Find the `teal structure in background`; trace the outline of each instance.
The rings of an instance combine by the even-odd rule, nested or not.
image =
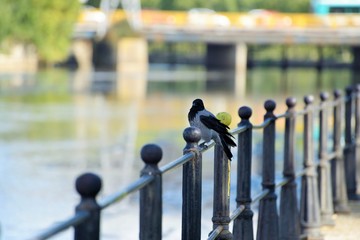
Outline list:
[[[312,4],[313,12],[317,14],[325,15],[331,13],[348,13],[352,14],[356,13],[360,13],[360,1],[358,0],[312,0]]]

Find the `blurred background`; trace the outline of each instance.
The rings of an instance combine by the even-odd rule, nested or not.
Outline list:
[[[74,188],[74,180],[81,172],[90,171],[100,174],[103,179],[101,198],[121,189],[138,177],[143,166],[139,152],[145,143],[156,143],[162,147],[164,154],[161,166],[180,156],[185,145],[181,132],[188,126],[187,114],[194,98],[203,98],[206,108],[214,113],[226,111],[232,114],[232,129],[239,121],[237,114],[238,108],[246,104],[253,109],[252,123],[257,124],[263,121],[263,102],[273,98],[277,103],[276,114],[286,111],[285,98],[291,96],[298,97],[298,110],[303,107],[303,95],[313,94],[317,100],[320,92],[341,89],[358,82],[359,48],[355,44],[345,43],[348,38],[331,45],[318,39],[301,42],[301,30],[357,30],[360,25],[360,1],[335,1],[297,0],[293,1],[223,0],[203,1],[145,0],[139,1],[121,0],[51,0],[0,0],[0,207],[1,239],[8,240],[26,239],[71,215],[79,199]],[[102,239],[138,239],[138,220],[137,193],[103,212]],[[164,177],[164,239],[178,239],[181,225],[181,168]],[[205,239],[212,226],[212,163],[210,153],[204,156],[204,214],[203,235]],[[278,39],[270,44],[268,32],[279,31],[300,33],[297,39]],[[248,42],[240,40],[242,33],[257,33]],[[254,158],[254,181],[258,181],[258,162]],[[71,230],[53,239],[70,239]],[[254,150],[260,151],[254,137]],[[235,171],[236,159],[232,164]],[[277,147],[281,153],[281,143]]]

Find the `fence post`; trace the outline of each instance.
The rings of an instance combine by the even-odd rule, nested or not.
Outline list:
[[[349,200],[357,200],[358,198],[356,192],[356,169],[354,147],[352,133],[352,121],[353,117],[352,110],[354,101],[353,96],[353,87],[350,86],[346,88],[345,111],[345,139],[344,158],[345,170],[347,193]]]
[[[335,103],[333,111],[333,150],[336,154],[334,159],[331,161],[332,181],[333,201],[334,207],[334,211],[338,213],[349,213],[350,211],[348,204],[348,199],[346,189],[344,161],[341,144],[342,119],[341,115],[342,111],[342,105],[341,94],[340,90],[335,90],[333,94],[334,94],[334,103]]]
[[[236,198],[237,206],[243,205],[245,208],[241,213],[234,221],[233,231],[234,239],[240,239],[253,240],[253,225],[252,220],[253,216],[253,212],[251,209],[251,172],[252,150],[252,125],[249,120],[252,114],[251,108],[244,106],[239,109],[238,114],[241,118],[241,122],[237,125],[240,127],[245,127],[246,130],[238,134],[238,154],[237,177],[237,194]]]
[[[100,207],[96,201],[96,195],[101,191],[102,182],[100,177],[92,173],[86,173],[79,176],[76,180],[75,186],[78,193],[80,194],[81,198],[80,204],[76,206],[76,214],[84,212],[90,213],[90,217],[84,222],[76,226],[75,225],[74,238],[76,240],[84,240],[82,239],[91,240],[100,240],[100,214],[101,210]]]
[[[229,204],[230,196],[230,162],[224,153],[223,149],[221,145],[215,145],[214,154],[214,178],[213,209],[213,215],[212,219],[213,225],[213,229],[215,229],[219,226],[222,226],[222,230],[216,239],[223,240],[232,239],[233,237],[232,233],[229,231],[229,227],[230,217],[229,218],[230,210],[230,202]]]
[[[305,171],[304,175],[302,176],[301,193],[300,213],[301,229],[301,233],[304,239],[324,239],[320,232],[321,222],[321,217],[319,203],[318,183],[316,169],[314,161],[314,146],[313,142],[314,122],[314,109],[312,104],[314,99],[313,96],[306,96],[304,99],[306,112],[304,116],[304,160],[303,164]]]
[[[360,86],[358,83],[355,88],[355,136],[354,140],[355,148],[355,152],[354,156],[355,160],[355,177],[356,185],[355,194],[357,195],[357,199],[359,200],[359,196],[358,195],[360,192]]]
[[[275,135],[276,131],[275,128],[275,124],[276,118],[273,112],[276,107],[276,103],[272,100],[267,100],[264,105],[267,112],[264,117],[264,120],[270,120],[270,123],[264,128],[263,133],[263,164],[262,173],[263,177],[262,182],[263,189],[269,191],[267,195],[262,199],[260,200],[259,211],[257,234],[257,240],[279,240],[279,222],[277,211],[276,201],[277,197],[275,193]]]
[[[162,179],[161,172],[158,167],[158,163],[159,163],[162,157],[162,151],[160,147],[154,144],[147,144],[142,147],[141,152],[141,157],[145,165],[140,174],[142,176],[154,176],[154,179],[147,185],[140,190],[140,229],[139,240],[157,240],[161,239],[162,235]]]
[[[297,200],[297,186],[295,180],[294,161],[295,149],[295,124],[296,114],[295,110],[296,100],[295,98],[289,98],[285,101],[288,108],[286,112],[288,116],[286,117],[285,122],[285,131],[284,154],[284,162],[283,175],[285,179],[288,179],[288,182],[282,186],[281,191],[279,227],[280,233],[280,239],[299,239],[300,233],[300,227],[299,214]]]
[[[319,145],[319,162],[318,173],[320,206],[322,225],[333,225],[334,223],[332,218],[333,212],[333,207],[332,192],[330,170],[330,165],[328,157],[328,121],[328,109],[327,102],[329,95],[328,93],[324,92],[319,95],[321,100],[319,116],[320,114],[320,122]]]
[[[183,165],[183,191],[182,195],[183,199],[182,210],[182,240],[201,240],[201,222],[202,184],[201,180],[202,176],[202,156],[199,151],[198,143],[201,138],[201,133],[199,129],[194,127],[189,127],[184,130],[183,135],[184,140],[186,141],[186,145],[183,151],[185,155],[190,152],[195,152],[195,157]]]

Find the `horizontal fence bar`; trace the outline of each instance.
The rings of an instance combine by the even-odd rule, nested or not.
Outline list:
[[[215,142],[212,140],[208,142],[204,142],[199,145],[203,145],[199,147],[200,154],[201,153],[206,152],[208,150],[212,147],[215,146]]]
[[[274,188],[278,188],[288,183],[291,180],[288,178],[284,178],[274,186],[276,187]],[[304,175],[306,171],[307,168],[303,169],[295,173],[295,178],[297,178]]]
[[[265,197],[270,191],[269,189],[265,189],[263,190],[257,195],[256,195],[252,201],[252,205],[253,204],[259,201]]]
[[[229,133],[234,134],[238,134],[243,132],[247,130],[248,128],[248,126],[242,126],[235,128],[229,131]]]
[[[221,225],[217,226],[214,230],[213,229],[207,239],[210,240],[214,240],[219,236],[223,229],[223,225]]]
[[[297,117],[302,116],[308,113],[310,111],[307,109],[302,109],[304,110],[296,111],[294,116]],[[276,116],[277,119],[282,118],[286,118],[290,117],[290,114],[286,112],[282,114]]]
[[[307,168],[305,168],[295,173],[295,178],[297,178],[301,176],[305,175],[305,174],[307,170]]]
[[[262,129],[269,125],[274,119],[270,118],[267,119],[263,121],[264,122],[258,125],[253,125],[253,129]]]
[[[230,216],[230,220],[232,221],[239,216],[242,212],[243,210],[244,212],[245,207],[244,205],[240,205],[239,207],[234,210]]]
[[[287,118],[291,115],[289,113],[285,112],[285,113],[277,115],[276,116],[277,119],[282,118]]]
[[[269,125],[272,120],[273,119],[267,119],[261,123],[257,125],[253,125],[252,128],[255,129],[261,129]],[[315,108],[314,107],[314,111],[319,111],[323,109],[324,108],[337,106],[337,101],[333,101],[325,104],[327,105]],[[247,126],[242,126],[233,129],[229,131],[232,134],[237,134],[243,132],[247,129]],[[296,117],[301,116],[302,116],[308,113],[309,111],[308,109],[304,109],[296,112]],[[289,117],[289,114],[288,113],[284,113],[276,116],[277,120],[279,118],[285,118]],[[345,97],[341,99],[341,101],[345,101],[346,100]]]
[[[304,110],[296,111],[296,112],[295,116],[298,117],[302,116],[308,113],[310,111],[307,109],[302,109]]]
[[[52,227],[40,234],[34,238],[30,239],[31,240],[44,240],[49,238],[71,227],[76,226],[82,223],[87,220],[90,216],[90,213],[88,212],[80,212],[82,213],[78,213],[72,217],[67,220],[56,225]]]
[[[338,157],[342,155],[343,149],[347,148],[345,147],[346,146],[342,147],[340,151],[334,151],[330,153],[328,153],[326,157],[328,161],[329,161],[335,158],[336,157]]]
[[[126,197],[129,194],[135,191],[139,190],[151,182],[154,178],[154,176],[145,175],[147,176],[145,176],[140,177],[140,178],[129,185],[124,189],[118,192],[111,195],[100,201],[99,200],[99,205],[101,209],[103,209],[114,203],[119,201]]]
[[[163,173],[165,173],[176,168],[181,166],[190,160],[195,157],[195,153],[191,152],[190,152],[171,162],[167,164],[162,167],[160,167],[160,171]]]
[[[245,205],[240,205],[239,207],[234,210],[230,216],[230,221],[234,221],[242,212],[245,208]],[[266,189],[262,191],[257,195],[255,196],[253,201],[250,203],[253,204],[259,201],[263,198],[270,192],[269,189]],[[220,234],[222,230],[222,226],[218,226],[217,228],[212,231],[208,238],[208,240],[212,240],[217,238],[216,237]]]
[[[345,102],[345,97],[343,97],[343,98],[336,101],[327,102],[327,103],[322,106],[316,107],[313,108],[314,111],[319,111],[329,107],[334,107],[338,105],[338,101],[342,101]],[[253,125],[252,128],[255,129],[262,129],[269,125],[273,119],[267,119],[261,123],[257,125]],[[302,116],[308,113],[309,111],[309,109],[304,109],[296,112],[296,117]],[[242,127],[236,128],[229,132],[233,133],[232,134],[236,133],[240,133],[246,130],[246,127]],[[287,113],[282,114],[278,115],[277,114],[276,118],[285,118],[289,116]]]
[[[279,182],[275,185],[275,188],[278,188],[286,184],[291,180],[287,178],[283,178],[283,180]]]
[[[245,205],[240,205],[239,207],[234,210],[230,216],[230,222],[234,221],[245,209]],[[219,235],[223,229],[223,227],[224,226],[220,225],[212,231],[208,237],[208,240],[215,240]]]
[[[322,110],[329,107],[335,107],[340,103],[338,102],[343,102],[343,103],[348,99],[352,99],[350,98],[349,98],[345,96],[343,97],[342,97],[332,101],[327,101],[325,105],[315,107],[314,109],[318,110]]]

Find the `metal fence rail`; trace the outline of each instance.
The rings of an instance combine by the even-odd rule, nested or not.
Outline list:
[[[208,235],[208,239],[254,239],[252,204],[259,203],[256,239],[322,239],[320,226],[334,224],[333,212],[340,214],[349,212],[348,199],[359,199],[357,193],[357,161],[360,151],[360,86],[347,87],[345,96],[338,90],[334,91],[332,100],[327,92],[320,93],[320,104],[314,104],[314,96],[304,96],[305,107],[301,110],[296,110],[296,98],[286,98],[287,112],[277,115],[273,114],[277,104],[270,99],[264,103],[265,113],[263,122],[257,125],[251,124],[252,109],[246,106],[239,108],[240,124],[230,132],[237,136],[236,209],[230,213],[230,164],[221,147],[212,142],[199,145],[201,134],[198,128],[189,127],[184,130],[183,136],[186,143],[183,156],[159,168],[158,164],[163,156],[161,148],[153,144],[146,144],[141,151],[141,157],[145,164],[139,179],[123,189],[97,202],[96,197],[101,188],[101,178],[93,173],[85,173],[76,179],[76,188],[81,197],[74,216],[32,238],[37,240],[49,238],[71,227],[75,229],[75,239],[100,240],[100,216],[102,210],[120,201],[133,192],[140,191],[140,228],[139,239],[162,239],[162,175],[179,167],[183,168],[182,199],[182,232],[178,239],[189,240],[201,239],[202,153],[214,148],[214,169],[213,228]],[[253,151],[252,135],[254,130],[262,132],[262,191],[254,196],[251,192],[251,170]],[[285,121],[283,159],[276,159],[283,162],[283,179],[275,182],[275,162],[276,124],[282,117]],[[295,144],[298,133],[295,129],[299,118],[303,118],[302,149],[298,149]],[[303,161],[303,168],[295,170],[295,153],[302,153]],[[319,138],[314,138],[314,125],[317,120],[319,128]],[[297,196],[297,178],[300,178],[301,196]],[[315,150],[314,140],[318,140],[318,146]],[[276,193],[276,189],[280,189],[280,198]],[[231,222],[233,226],[232,232],[229,226]]]

